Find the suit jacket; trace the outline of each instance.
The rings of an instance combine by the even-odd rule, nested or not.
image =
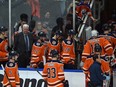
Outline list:
[[[19,33],[18,34],[14,36],[14,49],[20,54],[21,53],[25,53],[26,51],[26,46],[23,32]],[[32,49],[33,41],[33,37],[32,33],[28,33],[29,43],[30,46],[29,47],[30,52]]]

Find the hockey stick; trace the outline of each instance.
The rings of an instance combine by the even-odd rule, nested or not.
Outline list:
[[[45,56],[42,56],[43,60],[43,65],[47,64],[46,63],[46,59]],[[35,68],[33,69],[36,70],[38,74],[39,74],[43,77],[41,73]]]
[[[36,69],[38,68],[33,68],[39,75],[43,78],[42,74]]]
[[[11,83],[8,77],[3,65],[1,63],[1,66],[4,72],[9,83],[11,87],[12,87]]]
[[[47,64],[46,63],[46,57],[44,56],[42,56],[43,60],[43,65]]]

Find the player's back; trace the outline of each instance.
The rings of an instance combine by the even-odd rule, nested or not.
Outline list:
[[[43,77],[46,78],[47,82],[48,82],[48,86],[51,87],[63,87],[63,83],[62,82],[64,79],[64,73],[63,68],[63,64],[57,61],[54,61],[46,63],[46,65],[44,67],[43,73]]]

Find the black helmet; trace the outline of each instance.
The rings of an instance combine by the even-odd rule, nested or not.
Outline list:
[[[96,43],[94,47],[94,51],[97,52],[101,52],[102,50],[101,46],[97,43]]]
[[[53,49],[55,50],[51,50],[50,55],[53,57],[55,57],[59,54],[57,50]]]
[[[45,32],[41,31],[38,33],[39,38],[40,37],[46,37],[46,36]]]
[[[75,31],[72,29],[71,28],[68,32],[68,35],[75,35]]]
[[[5,26],[1,26],[0,28],[0,32],[4,32],[8,30]]]
[[[102,27],[103,31],[108,31],[110,28],[109,24],[104,24]]]
[[[59,31],[56,31],[56,35],[60,35],[61,36],[62,35],[62,31],[61,30],[57,30]]]
[[[9,57],[11,60],[13,56],[20,55],[15,51],[10,51],[9,53]]]

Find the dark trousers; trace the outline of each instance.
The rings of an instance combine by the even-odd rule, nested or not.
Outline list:
[[[20,53],[18,59],[18,67],[21,68],[25,68],[29,65],[31,56],[31,53],[29,52],[23,52],[25,53]]]
[[[88,83],[88,87],[104,87],[102,85],[96,84],[89,82]]]

